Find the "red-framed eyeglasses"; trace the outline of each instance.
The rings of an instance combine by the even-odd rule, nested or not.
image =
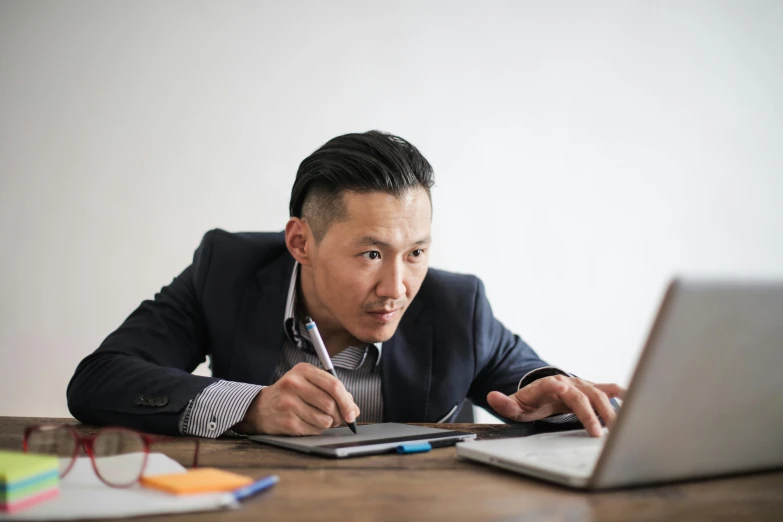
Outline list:
[[[95,474],[107,485],[118,488],[129,487],[136,483],[145,472],[151,445],[162,442],[185,442],[193,444],[193,455],[191,467],[198,467],[199,442],[195,439],[177,439],[169,437],[151,435],[120,427],[107,427],[90,436],[80,435],[71,424],[29,426],[24,429],[23,446],[24,452],[53,455],[60,458],[60,479],[72,469],[82,447],[89,457]]]

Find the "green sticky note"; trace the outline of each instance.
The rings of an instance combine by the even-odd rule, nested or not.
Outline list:
[[[59,465],[58,458],[54,456],[35,454],[27,454],[20,452],[16,452],[0,451],[0,485],[8,485],[36,475],[43,474],[55,470],[59,470]]]

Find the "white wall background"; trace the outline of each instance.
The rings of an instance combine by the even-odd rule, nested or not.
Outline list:
[[[206,229],[279,230],[285,225],[289,192],[299,161],[329,138],[347,132],[380,129],[400,134],[418,146],[436,169],[433,266],[481,275],[497,315],[550,361],[594,380],[627,382],[668,276],[678,272],[781,277],[783,268],[783,2],[452,2],[44,2],[3,0],[0,9],[0,415],[66,416],[65,388],[76,365],[139,304],[184,269]]]

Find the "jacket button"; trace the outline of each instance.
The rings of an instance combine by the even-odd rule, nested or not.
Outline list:
[[[133,401],[135,405],[143,405],[144,401],[144,399],[142,395],[137,395]]]
[[[155,402],[155,406],[161,407],[166,405],[168,403],[168,399],[165,397],[158,397]]]

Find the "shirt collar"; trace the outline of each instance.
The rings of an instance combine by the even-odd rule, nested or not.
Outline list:
[[[297,284],[299,276],[299,270],[300,264],[296,260],[294,266],[292,273],[285,307],[284,325],[284,330],[290,341],[296,346],[301,349],[305,349],[307,343],[303,343],[303,337],[306,337],[309,344],[309,337],[302,328],[303,325],[297,320],[295,316],[297,292]],[[371,343],[377,350],[378,354],[376,365],[380,363],[382,352],[382,342]]]

